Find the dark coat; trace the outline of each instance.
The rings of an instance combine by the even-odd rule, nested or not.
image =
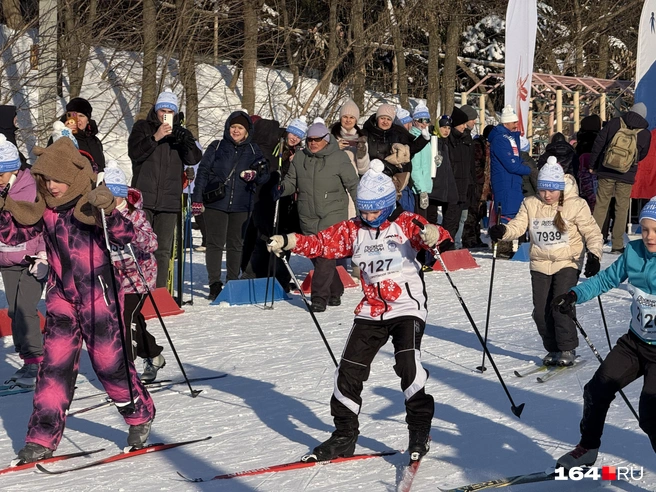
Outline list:
[[[447,139],[449,157],[457,187],[458,195],[458,202],[469,203],[469,197],[473,195],[473,189],[476,178],[473,141],[470,134],[465,132],[461,133],[453,127]]]
[[[224,131],[224,138],[211,143],[203,156],[198,169],[198,173],[192,198],[193,202],[202,203],[203,192],[207,189],[211,189],[220,182],[225,182],[225,198],[204,205],[206,208],[218,210],[225,212],[249,212],[253,209],[256,185],[265,183],[269,178],[269,166],[260,149],[252,140],[253,136],[253,124],[249,124],[247,137],[240,143],[236,144],[230,135],[231,121],[238,116],[244,116],[250,121],[247,114],[241,111],[236,111],[231,114],[226,121]],[[254,181],[246,182],[239,175],[246,170],[257,170],[257,176]]]
[[[458,202],[458,194],[457,185],[453,174],[453,170],[450,161],[449,150],[446,138],[438,138],[438,150],[442,157],[442,164],[437,168],[435,178],[433,178],[433,185],[432,190],[429,194],[429,199],[449,204],[453,204]]]
[[[74,135],[78,144],[78,149],[89,154],[93,160],[91,165],[95,164],[94,168],[94,172],[100,172],[104,171],[105,165],[105,159],[103,146],[101,141],[97,138],[98,130],[97,124],[94,120],[90,119],[88,124],[85,130],[78,130]],[[66,119],[66,114],[64,114],[59,120],[65,123]],[[47,146],[51,145],[53,141],[51,136],[47,142]]]
[[[574,176],[578,176],[578,171],[579,167],[578,156],[574,147],[567,142],[564,138],[560,140],[556,139],[546,146],[545,151],[539,158],[537,164],[538,169],[541,169],[546,163],[549,156],[554,156],[563,169],[566,174],[570,174]]]
[[[146,119],[137,121],[134,126],[128,140],[128,154],[132,162],[132,170],[133,174],[131,186],[140,190],[143,198],[143,208],[160,212],[181,212],[181,199],[184,167],[198,164],[202,156],[201,150],[195,145],[191,148],[177,143],[172,135],[155,142],[153,136],[161,124],[153,107],[148,114]],[[174,125],[178,120],[178,115],[174,116]]]
[[[649,150],[651,139],[651,134],[648,129],[648,122],[641,116],[634,112],[630,111],[621,116],[611,119],[599,133],[593,145],[591,153],[590,160],[592,167],[596,172],[598,178],[606,178],[629,184],[634,183],[639,161],[643,160],[647,155]],[[619,119],[622,118],[629,129],[642,129],[637,136],[637,144],[638,156],[637,160],[626,173],[621,173],[603,166],[603,162],[605,153],[614,136],[621,127]]]
[[[6,137],[8,141],[18,147],[15,134],[17,129],[14,123],[14,119],[16,116],[16,107],[12,105],[0,105],[0,132]],[[19,157],[21,161],[21,169],[28,169],[29,166],[24,155],[19,150]]]

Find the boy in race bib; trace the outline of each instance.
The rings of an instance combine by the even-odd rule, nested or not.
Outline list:
[[[581,438],[576,448],[559,459],[557,465],[569,469],[573,467],[594,464],[597,458],[606,415],[616,393],[639,377],[645,375],[639,405],[640,427],[649,437],[652,447],[656,452],[656,371],[650,366],[656,366],[656,331],[653,326],[656,308],[656,196],[645,205],[639,219],[642,230],[642,239],[632,241],[627,244],[623,253],[612,265],[584,283],[577,286],[554,300],[554,305],[563,312],[572,315],[573,305],[585,302],[627,281],[633,297],[628,332],[617,340],[616,344],[584,388],[584,402],[583,417],[580,424]]]
[[[578,196],[577,186],[573,177],[564,173],[553,155],[538,173],[538,195],[525,198],[516,217],[505,225],[496,225],[490,228],[489,234],[492,241],[516,239],[528,230],[530,237],[530,266],[534,309],[533,317],[547,353],[543,360],[544,365],[570,365],[574,363],[578,341],[576,327],[572,319],[551,306],[552,299],[567,292],[577,284],[583,264],[586,246],[588,250],[585,272],[586,278],[595,275],[599,270],[603,244],[600,230],[593,218],[586,201]]]
[[[413,461],[422,457],[429,449],[429,436],[434,409],[434,398],[424,391],[428,374],[421,364],[420,348],[427,314],[427,298],[420,264],[416,258],[418,250],[432,248],[438,241],[450,239],[448,232],[413,213],[405,212],[396,202],[396,192],[392,179],[383,173],[384,167],[381,161],[374,159],[358,186],[356,204],[359,210],[359,217],[338,223],[312,236],[293,234],[271,237],[268,249],[278,254],[287,249],[309,258],[322,257],[333,259],[349,257],[360,267],[360,276],[364,297],[355,310],[355,320],[335,375],[334,392],[331,401],[331,411],[336,428],[331,437],[302,459],[306,461],[325,461],[341,456],[353,456],[359,431],[358,417],[362,404],[361,393],[364,381],[368,379],[372,360],[391,336],[395,354],[395,371],[401,379],[401,386],[404,393],[409,433],[408,453]],[[412,220],[418,220],[425,225],[422,231]]]

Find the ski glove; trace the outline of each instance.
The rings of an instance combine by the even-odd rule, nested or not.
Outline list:
[[[115,207],[115,200],[112,193],[106,185],[100,184],[94,189],[87,193],[87,197],[89,204],[96,208],[104,210],[105,215],[111,214]]]
[[[587,254],[587,259],[584,272],[585,277],[588,278],[596,275],[600,270],[600,261],[598,257],[589,251]]]
[[[205,210],[205,206],[201,203],[196,202],[192,203],[192,215],[196,216],[201,215]]]
[[[575,318],[575,314],[574,307],[576,303],[577,299],[576,293],[571,290],[565,294],[560,295],[554,298],[552,302],[552,308],[558,310],[561,314],[566,314],[572,318]]]
[[[186,147],[191,148],[196,146],[195,140],[192,133],[187,129],[179,125],[174,125],[172,129],[172,133],[177,143]]]
[[[31,257],[33,261],[27,271],[32,275],[38,280],[43,280],[47,276],[49,269],[49,264],[47,260],[47,256],[45,251],[43,251],[38,253],[35,257]]]
[[[291,233],[286,235],[275,235],[269,238],[269,240],[267,243],[267,251],[272,252],[277,255],[276,256],[280,257],[283,251],[293,250],[296,245],[296,233]]]
[[[506,226],[502,224],[498,224],[491,227],[489,229],[488,233],[490,238],[493,242],[497,242],[501,240],[503,237],[506,231]]]
[[[436,245],[438,241],[440,236],[438,226],[431,224],[425,224],[423,229],[420,232],[420,236],[424,243],[430,247],[432,247]]]
[[[258,173],[254,170],[245,170],[240,173],[240,178],[246,182],[250,182],[256,179]]]
[[[422,210],[426,210],[428,208],[429,204],[429,200],[428,193],[425,192],[421,192],[419,196],[419,206]]]
[[[190,166],[185,169],[185,173],[186,177],[189,182],[190,183],[194,181],[195,177],[195,171],[193,167]]]

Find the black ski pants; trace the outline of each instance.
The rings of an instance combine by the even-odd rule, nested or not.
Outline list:
[[[348,432],[357,431],[359,427],[358,417],[362,403],[361,395],[363,384],[369,377],[371,361],[391,336],[395,354],[394,370],[401,379],[401,388],[404,393],[406,409],[406,421],[410,430],[421,430],[430,429],[434,411],[434,398],[426,393],[424,387],[429,373],[422,367],[420,360],[420,347],[425,325],[424,321],[411,316],[406,316],[384,321],[368,321],[356,319],[348,338],[336,374],[334,391],[331,401],[331,413],[338,431]]]
[[[578,345],[578,339],[576,327],[572,319],[566,314],[560,313],[557,309],[553,309],[551,305],[552,300],[559,295],[566,293],[577,284],[580,272],[576,269],[571,267],[562,269],[553,275],[548,275],[535,271],[531,271],[532,288],[534,309],[533,318],[537,326],[538,331],[543,341],[544,348],[549,352],[567,351],[575,349]]]
[[[128,336],[127,346],[129,347],[129,353],[133,362],[137,357],[146,358],[154,358],[161,354],[163,347],[158,345],[153,335],[148,332],[146,321],[141,311],[148,294],[129,293],[124,296],[123,311],[124,324],[127,330]]]
[[[644,377],[642,390],[639,402],[639,426],[649,437],[652,447],[656,452],[656,346],[645,344],[633,332],[629,332],[618,339],[617,343],[597,370],[593,377],[584,387],[584,400],[583,417],[580,424],[581,436],[580,444],[587,449],[600,447],[604,424],[608,410],[618,391],[640,377]]]
[[[326,305],[330,297],[334,297],[338,298],[342,296],[344,292],[344,287],[336,269],[337,261],[320,257],[311,259],[314,266],[314,272],[311,285],[311,302]]]

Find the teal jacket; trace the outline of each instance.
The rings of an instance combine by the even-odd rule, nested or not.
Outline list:
[[[650,295],[656,295],[656,254],[648,252],[641,239],[628,243],[623,254],[610,266],[593,277],[571,289],[577,294],[577,304],[585,302],[620,285],[624,281],[628,279],[629,284]],[[644,333],[639,333],[631,326],[634,333],[647,343],[656,345],[656,338],[646,338]]]
[[[420,151],[415,154],[412,158],[412,164],[411,179],[413,183],[413,189],[414,193],[418,194],[423,192],[430,193],[433,187],[433,182],[431,178],[431,147],[430,143]],[[415,127],[411,127],[410,132],[414,139],[423,138],[419,129]]]

